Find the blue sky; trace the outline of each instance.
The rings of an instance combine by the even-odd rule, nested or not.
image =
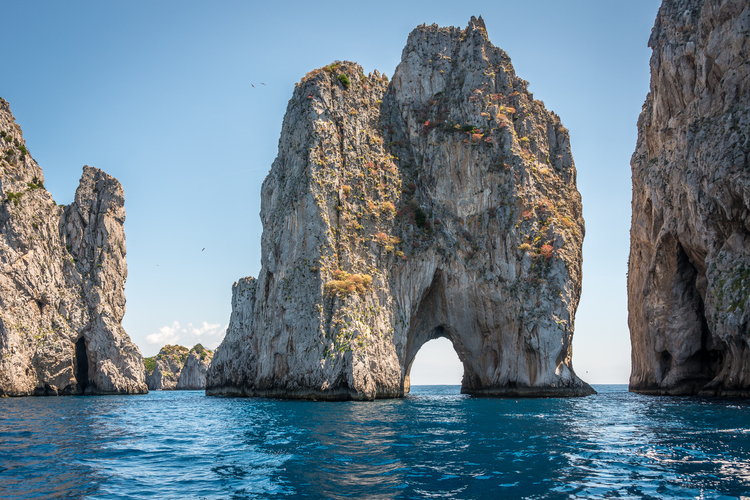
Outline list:
[[[592,383],[626,383],[630,372],[630,345],[627,324],[626,283],[631,197],[630,158],[636,143],[636,121],[648,89],[650,52],[647,43],[659,4],[657,0],[602,1],[450,2],[214,2],[138,1],[4,2],[0,96],[8,100],[33,156],[45,171],[46,185],[58,203],[71,203],[84,163],[100,168],[119,179],[126,193],[128,262],[127,303],[124,327],[146,356],[155,354],[164,343],[217,345],[229,320],[232,283],[240,277],[257,274],[260,267],[260,186],[276,154],[282,120],[295,83],[307,72],[337,59],[357,61],[368,72],[376,69],[392,76],[409,32],[422,23],[465,27],[471,15],[483,15],[491,42],[507,51],[519,76],[529,81],[531,92],[559,115],[570,133],[586,221],[583,294],[577,317],[573,361],[579,376]],[[448,342],[434,341],[420,352],[412,372],[412,383],[460,383],[461,370]]]

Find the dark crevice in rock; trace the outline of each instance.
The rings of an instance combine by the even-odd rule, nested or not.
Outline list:
[[[87,350],[86,338],[82,337],[75,343],[75,377],[81,394],[84,394],[89,384],[89,364]]]

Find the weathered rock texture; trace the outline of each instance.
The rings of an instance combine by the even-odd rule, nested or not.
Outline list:
[[[651,87],[638,123],[639,138],[632,160],[633,184],[633,209],[628,284],[632,360],[631,391],[656,394],[750,395],[750,167],[750,106],[750,4],[745,0],[667,0],[662,4],[649,43],[653,50],[651,61]]]
[[[6,101],[0,99],[0,237],[0,395],[9,396],[71,394],[118,394],[147,392],[143,375],[141,354],[122,328],[121,321],[125,311],[124,283],[127,275],[123,224],[125,219],[123,190],[118,181],[100,170],[85,166],[73,203],[68,207],[57,206],[43,186],[43,173],[26,149],[20,127],[16,124]]]
[[[191,390],[206,389],[206,374],[214,352],[204,348],[200,343],[189,350],[185,347],[177,345],[167,345],[162,348],[157,356],[143,359],[146,371],[146,380],[149,390]]]
[[[206,388],[206,380],[207,372],[213,357],[213,352],[204,348],[199,344],[192,348],[186,361],[181,371],[178,383],[176,388],[179,390],[197,390]]]
[[[177,345],[167,345],[163,347],[155,358],[146,358],[144,362],[147,371],[146,376],[146,381],[149,390],[171,390],[176,389],[182,368],[188,357],[189,351],[186,347]],[[154,363],[154,367],[150,369],[149,363]]]
[[[262,187],[262,268],[258,278],[244,278],[234,285],[230,326],[208,372],[207,394],[342,399],[397,397],[409,391],[409,370],[422,344],[437,337],[449,337],[464,367],[462,392],[481,395],[575,396],[593,393],[573,372],[571,345],[574,315],[580,296],[583,222],[568,134],[558,118],[527,91],[527,82],[517,77],[507,55],[489,42],[483,21],[472,18],[467,29],[421,26],[411,33],[392,82],[376,71],[366,77],[356,63],[336,63],[308,74],[296,87],[283,123],[278,155]]]

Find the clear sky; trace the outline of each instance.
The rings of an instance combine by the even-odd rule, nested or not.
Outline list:
[[[338,59],[357,61],[368,72],[376,69],[392,76],[410,30],[422,23],[465,27],[472,15],[483,15],[491,42],[507,51],[519,76],[530,82],[530,90],[561,118],[570,133],[586,221],[583,294],[577,316],[573,362],[578,375],[592,383],[627,383],[630,370],[630,345],[627,324],[626,281],[631,200],[630,157],[635,147],[637,119],[648,90],[650,50],[647,43],[659,4],[658,0],[599,1],[397,1],[361,2],[141,1],[15,1],[2,2],[0,97],[7,99],[26,139],[28,149],[44,170],[47,188],[59,204],[71,203],[84,163],[100,168],[119,179],[125,190],[128,279],[126,287],[127,311],[122,324],[145,356],[155,355],[164,343],[219,345],[230,316],[231,285],[240,277],[258,274],[260,267],[260,186],[276,155],[282,119],[296,82],[309,71]],[[417,354],[411,384],[460,383],[461,369],[448,341],[433,341]]]

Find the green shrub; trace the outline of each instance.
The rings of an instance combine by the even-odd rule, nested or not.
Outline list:
[[[9,202],[11,201],[15,204],[13,205],[18,205],[20,200],[24,193],[22,192],[15,193],[10,191],[6,193],[6,197],[5,202]]]
[[[342,73],[337,76],[338,79],[344,87],[348,89],[349,88],[351,83],[347,75],[343,73]]]
[[[146,371],[148,374],[152,374],[155,368],[156,362],[156,357],[149,357],[143,359],[144,364]]]

